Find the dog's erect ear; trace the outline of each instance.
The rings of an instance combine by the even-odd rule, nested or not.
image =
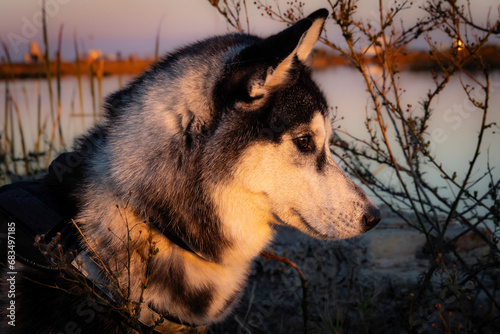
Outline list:
[[[281,32],[257,43],[241,51],[236,60],[244,68],[239,78],[235,78],[239,87],[243,89],[246,96],[240,96],[241,100],[248,103],[262,98],[288,80],[294,68],[294,62],[299,61],[308,66],[308,60],[313,47],[319,38],[325,21],[329,12],[325,9],[320,9]]]
[[[320,9],[309,15],[305,20],[309,20],[312,22],[311,26],[302,37],[296,49],[296,53],[298,58],[301,62],[306,63],[313,48],[313,47],[319,39],[320,36],[323,29],[324,23],[329,14],[327,9]]]

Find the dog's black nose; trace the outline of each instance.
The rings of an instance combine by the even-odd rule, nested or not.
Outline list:
[[[373,205],[368,208],[367,211],[363,217],[363,221],[365,226],[365,231],[367,231],[371,229],[377,225],[380,221],[381,219],[381,215],[380,211],[377,206]]]

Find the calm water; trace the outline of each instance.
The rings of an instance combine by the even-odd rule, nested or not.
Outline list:
[[[82,92],[83,110],[81,109],[78,88],[78,82],[76,77],[68,76],[61,79],[61,122],[64,141],[70,145],[73,139],[91,126],[95,121],[93,109],[93,103],[95,99],[95,105],[98,115],[100,112],[99,91],[104,98],[122,85],[131,80],[130,76],[103,77],[100,90],[97,79],[94,79],[94,100],[92,94],[91,82],[88,76],[82,76]],[[28,79],[26,80],[16,80],[9,83],[11,94],[20,111],[25,138],[28,150],[33,151],[37,136],[38,121],[38,110],[41,110],[40,125],[46,127],[44,140],[48,142],[52,133],[53,121],[47,80],[43,79]],[[5,120],[4,116],[5,110],[5,81],[0,81],[0,101],[1,105],[0,130],[3,136]],[[56,81],[52,80],[54,112],[57,116],[57,90]],[[14,119],[14,127],[18,128],[18,120],[15,114]],[[20,155],[21,147],[17,144],[16,152]],[[16,143],[19,139],[19,133],[15,131]]]
[[[472,106],[462,88],[459,77],[455,77],[448,84],[445,90],[440,93],[431,106],[434,111],[428,130],[431,150],[449,174],[457,173],[457,181],[463,180],[477,145],[477,139],[482,118],[482,112]],[[316,72],[315,76],[326,94],[330,105],[338,108],[336,124],[341,125],[341,129],[350,133],[361,139],[370,139],[364,124],[367,115],[373,114],[370,96],[365,90],[361,76],[352,68],[336,68]],[[472,180],[482,176],[485,171],[488,162],[494,169],[495,182],[500,178],[500,127],[500,72],[493,72],[490,78],[490,97],[487,124],[496,122],[497,126],[493,126],[487,131],[482,143],[479,157],[472,175]],[[435,86],[430,73],[420,72],[401,72],[400,77],[401,88],[406,89],[402,96],[403,105],[411,105],[415,115],[419,114],[422,98]],[[449,188],[443,194],[453,197],[457,189],[453,187],[443,179],[437,169],[429,165],[424,169],[428,172],[426,176],[431,184]],[[377,176],[388,184],[396,181],[396,176],[391,169],[381,167]],[[488,190],[489,179],[486,178],[472,188],[481,194]],[[402,154],[394,143],[393,148],[396,156],[401,160]],[[467,78],[462,78],[463,82],[470,83]],[[481,97],[477,91],[475,97]],[[378,167],[374,166],[372,172]]]
[[[431,147],[435,152],[437,156],[441,157],[445,166],[456,167],[469,160],[475,148],[479,128],[482,118],[482,112],[472,106],[463,90],[459,79],[454,77],[431,106],[434,111],[428,131],[430,133]],[[338,107],[337,122],[343,130],[362,138],[369,138],[364,123],[367,112],[372,114],[370,96],[365,90],[361,76],[354,69],[346,68],[338,68],[315,72],[315,76],[322,88],[326,93],[330,105]],[[422,98],[426,96],[427,92],[435,86],[430,74],[422,72],[401,72],[401,87],[407,91],[402,94],[403,105],[411,105],[415,115],[419,114]],[[491,86],[489,108],[487,123],[495,122],[500,126],[500,72],[495,72],[491,75],[490,82]],[[500,141],[499,130],[494,134],[488,130],[489,135],[486,136],[482,152],[486,153],[486,147],[490,149],[490,160],[493,165],[500,165]]]
[[[464,174],[475,148],[478,130],[482,115],[478,110],[471,107],[458,79],[454,78],[435,102],[433,120],[429,128],[431,146],[445,168],[452,171],[456,171],[459,177]],[[351,133],[360,138],[367,138],[367,132],[363,125],[367,113],[371,113],[370,98],[363,85],[362,79],[355,69],[343,67],[317,71],[314,75],[327,97],[330,105],[336,107],[338,111],[335,125],[341,125],[342,130]],[[47,82],[43,80],[17,80],[10,83],[12,96],[20,111],[25,138],[28,150],[32,151],[37,137],[38,109],[39,101],[41,113],[40,122],[46,126],[42,149],[46,148],[52,132],[52,121]],[[61,121],[65,143],[71,143],[73,138],[80,134],[94,123],[90,78],[84,76],[82,80],[83,102],[83,117],[80,108],[77,78],[65,76],[62,80]],[[431,76],[427,73],[402,72],[401,77],[401,85],[406,91],[402,97],[404,105],[411,104],[413,109],[418,109],[423,96],[434,86]],[[488,157],[492,166],[500,166],[500,148],[498,131],[494,135],[489,130],[482,147],[479,166],[485,166]],[[491,96],[488,123],[495,122],[500,125],[500,72],[494,72],[491,77]],[[110,76],[103,79],[100,91],[97,80],[94,81],[95,97],[98,98],[100,92],[105,96],[119,88],[121,84],[125,84],[131,77]],[[0,81],[0,131],[3,145],[5,117],[5,81]],[[395,177],[387,167],[377,175],[391,182]],[[16,155],[20,156],[19,132],[15,131]],[[446,184],[434,170],[433,177],[436,184]],[[19,124],[16,115],[13,120],[16,131]],[[54,101],[56,101],[56,85],[53,81]],[[483,190],[487,189],[487,183],[477,185]],[[473,172],[478,176],[482,174],[484,168]]]

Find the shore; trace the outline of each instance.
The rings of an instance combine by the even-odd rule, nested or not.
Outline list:
[[[78,75],[78,71],[83,75],[90,75],[92,69],[93,75],[100,76],[133,74],[137,74],[142,72],[152,64],[154,60],[146,59],[135,59],[133,60],[111,61],[97,61],[93,62],[81,61],[79,64],[80,69],[78,69],[76,62],[61,62],[59,70],[61,76],[74,76]],[[46,70],[43,63],[14,63],[10,64],[0,64],[0,79],[17,78],[38,78],[46,76]],[[57,76],[57,62],[50,62],[50,69],[52,77]]]
[[[149,67],[155,61],[152,59],[128,59],[130,60],[110,61],[101,60],[93,61],[79,61],[79,70],[76,62],[72,62],[62,61],[59,65],[59,72],[61,76],[72,75],[92,75],[100,76],[133,74],[139,74]],[[437,62],[433,58],[428,51],[409,51],[398,54],[394,62],[398,64],[400,70],[423,71],[427,71],[433,69],[439,69]],[[46,70],[42,61],[38,63],[24,63],[0,64],[0,79],[19,78],[38,78],[46,76]],[[350,66],[351,64],[344,57],[327,53],[321,50],[317,50],[314,55],[313,62],[314,69],[322,69],[334,66]],[[486,46],[481,50],[480,54],[484,61],[492,68],[500,68],[500,46]],[[381,62],[374,56],[365,55],[363,58],[366,64],[378,64]],[[50,69],[51,74],[54,78],[58,73],[57,62],[50,62]],[[450,64],[451,60],[441,55],[440,60],[443,64]],[[459,57],[461,52],[466,51],[460,51],[455,55]],[[449,57],[451,53],[445,52]],[[470,67],[474,67],[471,63]]]
[[[419,50],[414,50],[410,51],[403,51],[394,55],[393,63],[398,65],[398,70],[422,71],[439,70],[440,66],[436,60],[436,56],[431,55],[429,51]],[[352,65],[344,57],[332,55],[316,50],[312,65],[316,69],[323,69],[331,66]],[[500,68],[500,46],[489,45],[482,48],[478,54],[487,65],[492,69],[496,69]],[[452,64],[452,57],[462,57],[466,51],[461,51],[443,50],[441,54],[437,56],[441,65],[448,66]],[[367,64],[379,65],[380,61],[376,56],[364,55],[362,60]],[[475,65],[470,63],[465,66],[470,69],[473,69]]]

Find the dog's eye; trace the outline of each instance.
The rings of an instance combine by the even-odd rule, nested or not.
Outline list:
[[[303,152],[309,152],[313,150],[311,136],[306,135],[306,136],[299,137],[293,140],[298,149]]]

